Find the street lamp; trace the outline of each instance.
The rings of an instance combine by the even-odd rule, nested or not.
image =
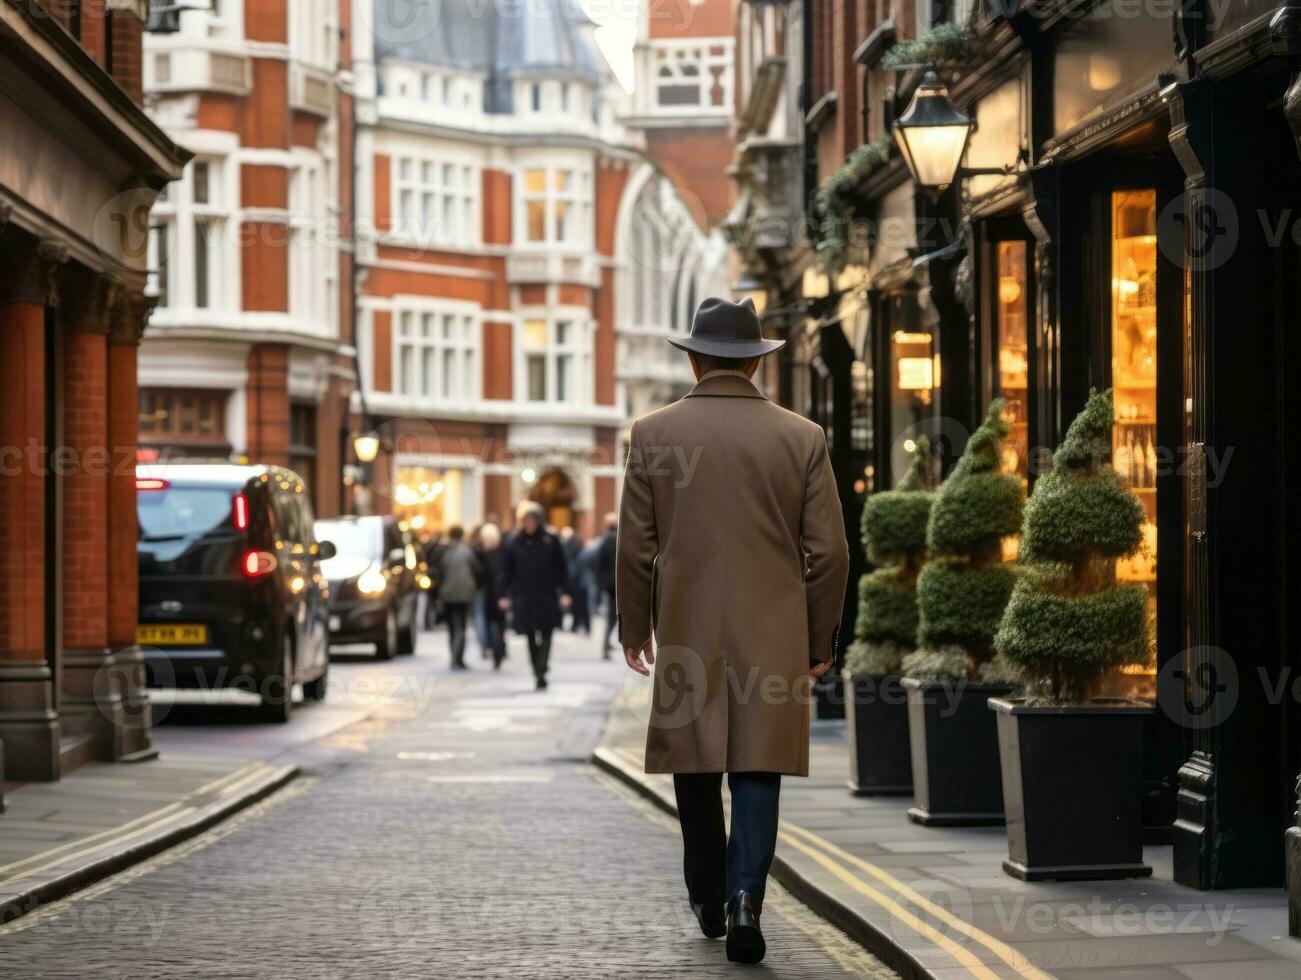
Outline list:
[[[358,435],[353,441],[354,452],[358,461],[364,464],[372,463],[376,458],[380,449],[380,440],[374,433]]]
[[[934,70],[928,70],[913,95],[907,110],[895,123],[894,136],[915,182],[923,188],[943,188],[955,180],[974,125],[972,120],[953,106],[947,89]]]

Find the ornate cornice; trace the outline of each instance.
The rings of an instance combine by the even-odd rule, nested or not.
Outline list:
[[[66,245],[52,240],[37,240],[23,235],[0,240],[0,264],[6,269],[6,275],[0,278],[0,301],[12,303],[57,306],[59,297],[58,288],[58,270],[67,261],[68,251]]]

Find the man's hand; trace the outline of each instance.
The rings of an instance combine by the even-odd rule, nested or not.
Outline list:
[[[562,609],[567,610],[571,608],[572,604],[572,598],[566,594],[562,594],[560,597],[560,605]]]
[[[498,600],[499,609],[503,611],[509,611],[511,605],[511,601],[508,597],[503,597]]]
[[[825,675],[831,668],[833,661],[829,659],[825,661],[815,662],[810,665],[810,674],[815,678],[819,678]]]
[[[629,668],[644,676],[650,676],[651,671],[647,665],[653,665],[655,661],[652,645],[652,640],[648,639],[640,648],[624,647],[625,658]],[[641,661],[644,655],[645,662]]]

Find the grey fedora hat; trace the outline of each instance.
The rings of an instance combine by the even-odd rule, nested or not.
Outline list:
[[[761,322],[752,300],[748,298],[737,304],[721,298],[712,297],[701,301],[693,319],[690,335],[684,338],[667,337],[669,343],[682,350],[713,356],[733,358],[751,358],[765,355],[784,347],[785,340],[765,340],[762,335]]]

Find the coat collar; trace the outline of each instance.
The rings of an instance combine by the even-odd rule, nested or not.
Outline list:
[[[743,372],[727,370],[711,371],[704,375],[686,397],[699,396],[749,397],[756,398],[767,398],[764,394],[756,388]]]

